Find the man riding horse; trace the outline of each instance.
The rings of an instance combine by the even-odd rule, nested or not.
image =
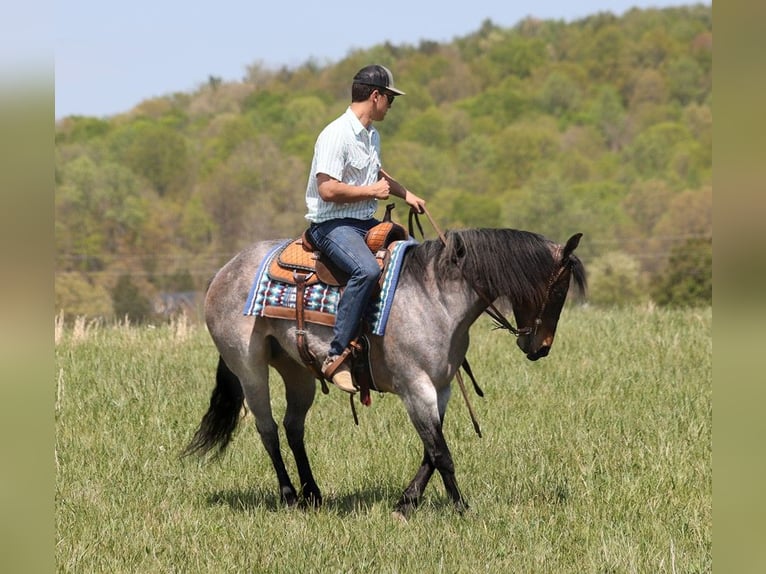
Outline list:
[[[353,78],[350,105],[343,114],[324,128],[317,139],[306,191],[307,218],[311,223],[307,233],[312,244],[350,277],[339,301],[334,328],[334,334],[327,357],[322,366],[322,374],[342,390],[352,394],[356,391],[347,359],[350,352],[350,343],[357,335],[363,315],[373,294],[380,272],[377,261],[364,240],[365,233],[380,222],[374,217],[379,200],[386,200],[392,195],[402,198],[417,213],[423,213],[425,201],[407,189],[383,170],[380,157],[380,136],[372,122],[384,120],[396,96],[405,94],[394,86],[392,73],[383,65],[370,65],[361,69]]]

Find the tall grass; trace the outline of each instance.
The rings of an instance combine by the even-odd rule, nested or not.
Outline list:
[[[472,398],[485,438],[476,437],[460,394],[455,391],[444,428],[456,462],[459,484],[473,509],[461,516],[452,509],[437,475],[429,486],[422,506],[406,524],[391,519],[392,507],[417,468],[423,449],[397,397],[374,395],[371,408],[359,407],[360,426],[354,425],[343,393],[319,394],[307,420],[307,445],[326,504],[317,511],[286,509],[279,504],[275,475],[250,417],[245,419],[222,462],[208,464],[178,457],[207,407],[217,356],[204,328],[179,323],[159,328],[87,326],[57,331],[56,436],[56,560],[60,572],[373,572],[377,573],[572,572],[710,572],[712,567],[712,310],[664,310],[649,308],[610,310],[574,307],[565,310],[550,358],[528,363],[509,337],[481,321],[473,329],[469,356],[486,396]],[[272,397],[278,421],[285,407],[280,385],[274,384]],[[289,471],[297,478],[286,442],[282,440]]]

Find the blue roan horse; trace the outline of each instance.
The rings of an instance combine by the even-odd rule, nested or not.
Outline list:
[[[558,320],[572,281],[582,295],[585,289],[585,269],[574,253],[582,234],[576,234],[563,246],[531,232],[508,229],[472,229],[448,232],[445,243],[428,239],[409,250],[404,261],[384,336],[370,336],[370,360],[377,389],[399,395],[425,447],[421,466],[395,506],[395,514],[406,517],[418,504],[435,469],[440,473],[447,493],[459,511],[468,507],[457,485],[453,460],[442,430],[452,382],[468,351],[470,327],[493,300],[509,302],[518,327],[517,346],[533,361],[548,354],[554,339]],[[220,455],[229,443],[239,420],[244,400],[254,416],[259,435],[276,471],[282,501],[289,506],[302,501],[320,506],[322,498],[311,469],[304,444],[304,421],[316,394],[317,380],[301,359],[296,346],[295,321],[243,315],[243,305],[261,261],[279,242],[259,242],[239,253],[218,272],[207,289],[205,304],[206,323],[220,355],[216,380],[209,407],[185,453],[203,454],[216,449]],[[286,393],[286,410],[283,422],[287,440],[295,458],[300,482],[300,497],[287,473],[280,450],[278,430],[270,405],[269,366],[273,366],[283,379]],[[330,327],[306,324],[309,347],[321,364],[332,336]]]

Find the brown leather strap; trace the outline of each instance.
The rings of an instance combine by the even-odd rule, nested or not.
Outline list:
[[[329,392],[325,378],[321,371],[316,358],[309,348],[307,340],[305,328],[304,307],[304,301],[306,282],[313,273],[307,275],[294,271],[293,275],[296,285],[296,306],[295,310],[296,318],[296,343],[299,354],[304,362],[318,379],[320,380],[323,394],[328,394]]]
[[[354,349],[354,354],[355,359],[352,366],[352,371],[355,382],[360,391],[359,396],[360,402],[365,406],[371,406],[371,389],[379,390],[375,385],[369,360],[369,354],[370,344],[367,335],[361,335],[350,344]]]
[[[352,349],[349,345],[342,353],[336,357],[334,361],[328,365],[324,367],[323,375],[327,378],[332,378],[336,371],[343,363],[347,358],[352,351]]]

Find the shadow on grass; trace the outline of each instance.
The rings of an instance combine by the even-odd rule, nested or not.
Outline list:
[[[339,496],[324,496],[322,506],[317,510],[342,515],[349,515],[369,512],[375,506],[379,504],[389,507],[393,511],[401,493],[396,488],[383,486],[364,489]],[[209,495],[206,501],[209,506],[224,505],[236,512],[251,512],[257,510],[266,510],[270,512],[276,512],[287,509],[275,492],[261,489],[219,491]],[[430,496],[426,495],[421,506],[428,506],[439,511],[446,511],[454,507],[447,496],[434,495]],[[314,509],[301,501],[297,508],[310,511]]]
[[[265,509],[271,511],[277,511],[284,507],[279,498],[271,491],[268,492],[262,489],[250,489],[246,490],[230,490],[220,491],[213,493],[208,496],[206,501],[208,505],[213,506],[221,505],[230,507],[233,511],[240,512],[247,512],[259,509]]]

